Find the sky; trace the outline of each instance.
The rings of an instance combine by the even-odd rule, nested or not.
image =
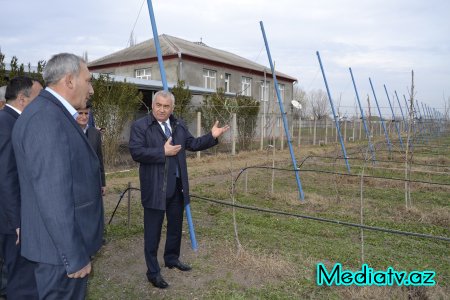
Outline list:
[[[391,115],[385,85],[396,115],[399,111],[394,91],[398,93],[402,106],[404,94],[408,99],[411,86],[411,71],[414,70],[415,99],[442,112],[450,95],[450,1],[444,0],[281,0],[274,1],[264,0],[152,0],[158,33],[171,35],[191,41],[201,41],[209,46],[234,53],[263,65],[269,66],[268,58],[260,25],[263,21],[271,55],[277,70],[297,78],[299,87],[307,92],[318,89],[326,90],[316,51],[319,51],[333,102],[349,114],[354,114],[357,105],[355,93],[349,70],[351,66],[362,105],[367,108],[367,94],[373,110],[375,105],[373,92],[369,82],[369,76],[374,86],[375,95],[384,115]],[[139,0],[89,0],[66,1],[48,0],[0,0],[0,49],[6,56],[5,62],[9,62],[12,56],[17,56],[20,63],[36,65],[39,60],[48,60],[54,53],[71,52],[80,55],[87,51],[90,61],[127,47],[131,31],[138,42],[153,38],[147,1]]]

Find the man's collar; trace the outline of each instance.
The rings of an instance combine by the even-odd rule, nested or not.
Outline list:
[[[4,105],[7,106],[12,109],[20,115],[20,114],[23,112],[19,110],[15,107],[7,103]]]
[[[55,91],[49,87],[46,87],[45,90],[49,92],[61,102],[65,108],[69,111],[70,115],[74,116],[77,112],[77,110],[63,97]]]

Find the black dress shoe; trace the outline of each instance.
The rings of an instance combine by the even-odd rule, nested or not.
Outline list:
[[[166,264],[166,265],[169,269],[176,268],[181,271],[190,271],[192,269],[190,265],[184,264],[178,260],[175,263],[171,264]]]
[[[148,278],[149,282],[151,282],[153,285],[154,286],[158,288],[163,289],[167,288],[169,285],[163,278],[159,273],[157,276],[152,278]]]

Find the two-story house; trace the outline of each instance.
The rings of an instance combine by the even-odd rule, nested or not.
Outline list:
[[[201,42],[192,42],[164,34],[159,36],[159,40],[166,73],[167,80],[170,86],[174,85],[179,80],[184,80],[194,96],[194,101],[201,101],[201,97],[195,97],[203,94],[214,93],[217,88],[223,88],[227,95],[232,96],[238,94],[252,97],[257,100],[263,101],[274,100],[274,89],[272,75],[269,68],[229,52],[210,47]],[[119,51],[91,62],[88,64],[91,72],[144,79],[149,80],[148,86],[139,85],[140,89],[157,91],[161,89],[161,78],[154,41],[151,39]],[[288,106],[293,97],[293,84],[297,79],[277,71],[277,78],[284,103]]]

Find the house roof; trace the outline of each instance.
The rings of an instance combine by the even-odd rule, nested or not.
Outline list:
[[[252,71],[256,71],[264,73],[265,70],[268,75],[271,75],[270,68],[264,66],[229,52],[210,47],[201,42],[197,43],[188,41],[183,39],[164,34],[159,36],[160,47],[163,57],[178,57],[180,54],[183,59],[201,60],[205,60],[232,67],[236,67],[240,69],[246,69]],[[149,39],[136,45],[116,52],[88,63],[89,68],[93,70],[114,65],[123,64],[129,64],[135,62],[143,62],[149,60],[153,60],[157,57],[156,50],[153,39]],[[278,76],[290,81],[296,81],[297,79],[281,72],[275,72]]]

